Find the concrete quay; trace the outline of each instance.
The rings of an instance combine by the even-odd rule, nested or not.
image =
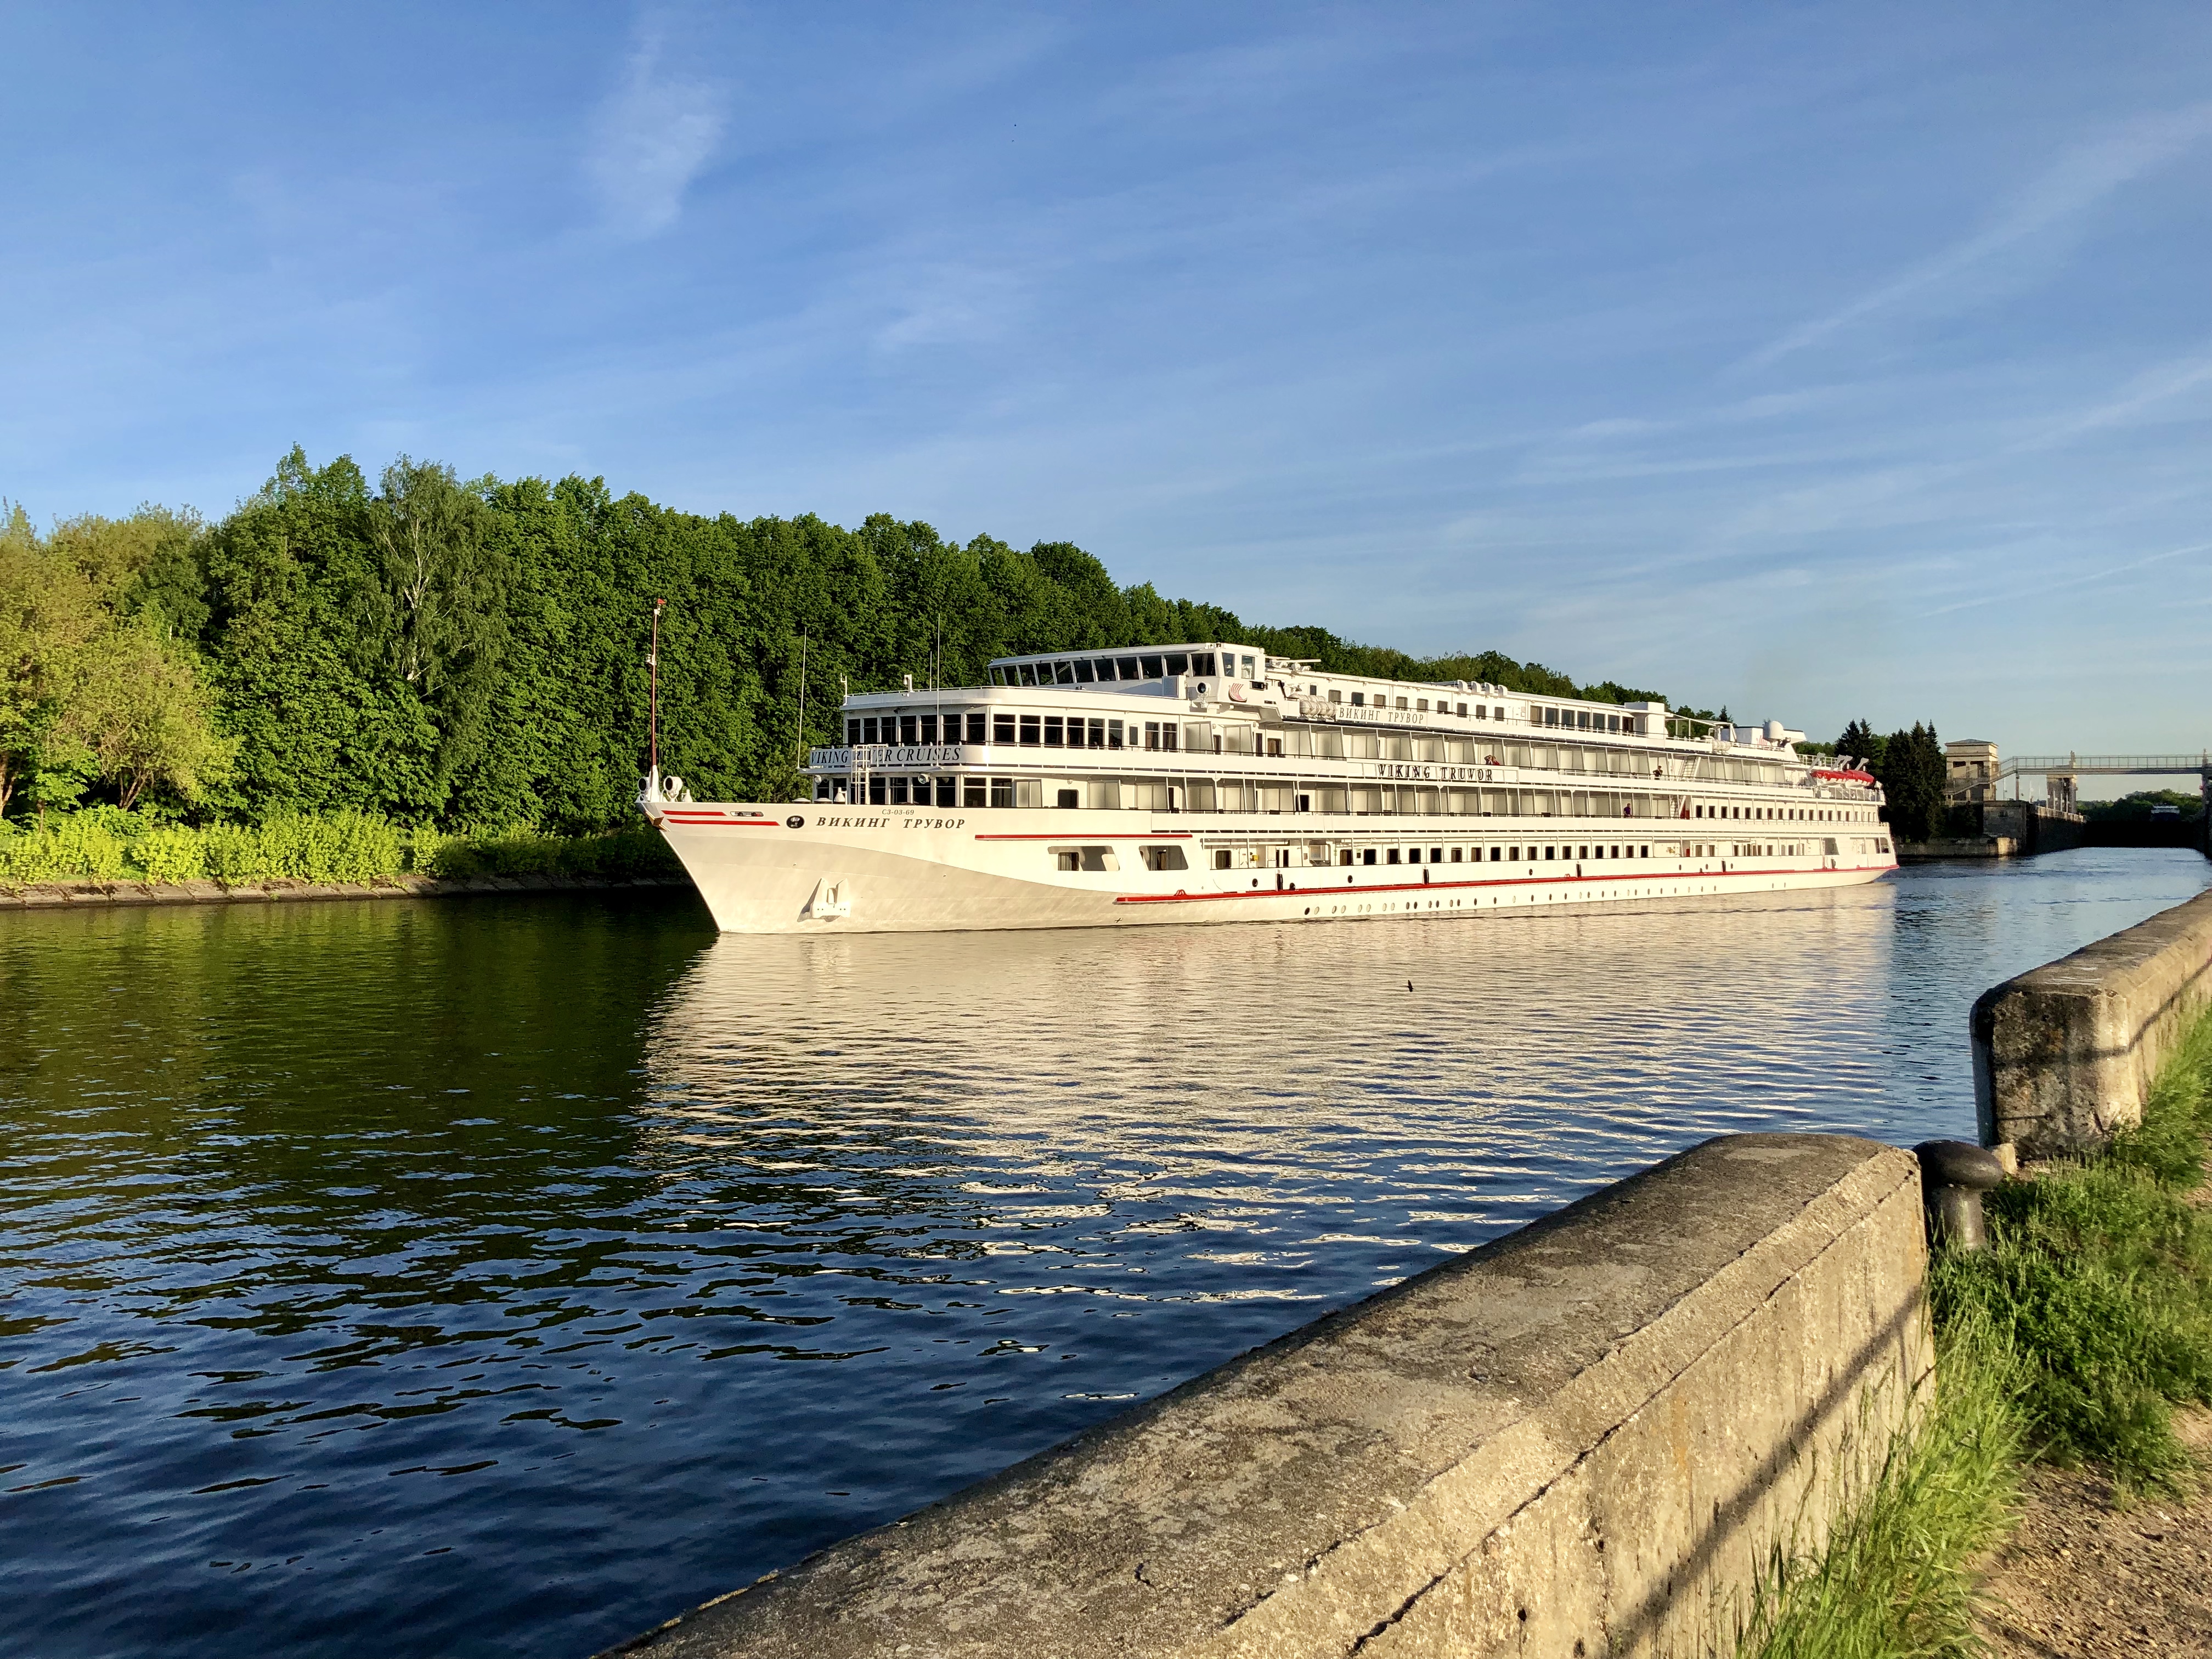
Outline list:
[[[1984,1145],[2014,1144],[2021,1158],[2050,1158],[2088,1151],[2106,1142],[2115,1130],[2141,1122],[2145,1096],[2160,1066],[2212,995],[2212,892],[2206,892],[2136,926],[1999,985],[1978,998],[1970,1021],[1979,1131]]]
[[[1496,1242],[1266,1346],[951,1498],[701,1607],[611,1651],[676,1659],[930,1656],[932,1659],[1316,1659],[1340,1656],[1638,1656],[1726,1651],[1770,1548],[1816,1549],[1870,1461],[1917,1407],[1933,1360],[1922,1285],[1926,1261],[1919,1173],[1912,1155],[1854,1137],[1774,1134],[1714,1139]]]

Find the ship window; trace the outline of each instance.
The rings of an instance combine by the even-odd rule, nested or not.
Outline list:
[[[1456,705],[1456,715],[1460,718],[1467,718],[1468,714],[1468,706],[1462,702]]]
[[[908,805],[908,794],[909,781],[904,777],[895,777],[890,780],[890,805]]]
[[[868,799],[870,805],[881,805],[886,804],[888,797],[886,779],[879,774],[870,777],[868,781]]]
[[[1139,659],[1133,656],[1115,659],[1120,680],[1133,681],[1142,678]]]
[[[1370,847],[1363,850],[1363,863],[1367,866],[1375,866],[1377,862],[1377,850]]]
[[[981,809],[988,805],[988,780],[971,776],[959,780],[961,800],[959,805],[970,809]]]
[[[1200,677],[1212,677],[1216,672],[1214,654],[1210,653],[1194,654],[1192,660],[1191,672]]]
[[[1503,849],[1496,846],[1492,846],[1490,849],[1490,861],[1495,862],[1500,860]]]
[[[1139,658],[1142,672],[1141,678],[1147,680],[1164,678],[1163,658],[1158,655],[1148,655]]]
[[[1429,701],[1425,698],[1417,700],[1417,710],[1422,712],[1426,712],[1429,708]]]
[[[1543,850],[1543,856],[1546,860],[1555,860],[1558,854],[1558,848],[1554,846],[1546,846]]]
[[[1064,659],[1054,664],[1055,683],[1060,684],[1072,684],[1075,683],[1074,665],[1072,661]]]
[[[926,745],[937,743],[937,717],[933,714],[926,714],[919,717],[921,743]],[[948,720],[948,728],[951,723]]]
[[[1395,848],[1392,848],[1387,850],[1387,864],[1396,865],[1401,863],[1401,850]]]
[[[1042,742],[1044,746],[1063,747],[1063,721],[1061,717],[1054,716],[1043,718]]]
[[[940,808],[952,808],[957,805],[958,780],[950,776],[941,776],[937,779],[934,804]]]
[[[1058,851],[1055,854],[1056,868],[1063,872],[1075,872],[1081,868],[1080,853],[1073,849]]]
[[[1036,715],[1022,715],[1018,717],[1019,727],[1019,744],[1024,746],[1037,746],[1040,743],[1040,717]]]
[[[989,781],[990,787],[990,805],[994,808],[1002,807],[1012,807],[1015,804],[1014,781],[1007,778],[994,778]]]
[[[1035,664],[1021,664],[1014,671],[1017,676],[1016,684],[1025,686],[1033,686],[1037,684]]]
[[[1455,847],[1451,849],[1450,857],[1450,861],[1456,863],[1465,861],[1465,855],[1464,849]]]
[[[966,717],[967,742],[979,744],[987,741],[987,718],[983,713],[969,713]]]
[[[1073,664],[1074,683],[1086,684],[1094,683],[1094,665],[1091,659],[1076,659]]]
[[[1283,743],[1281,738],[1268,738],[1267,742],[1267,752],[1269,757],[1280,757],[1283,753]]]
[[[899,740],[902,744],[910,747],[915,745],[917,740],[917,716],[903,716],[899,719]]]
[[[1010,713],[993,714],[993,742],[1002,744],[1013,744],[1016,740],[1016,717]]]
[[[862,740],[865,744],[874,744],[878,740],[878,720],[872,717],[864,720],[861,723],[863,734]]]
[[[1358,707],[1364,706],[1364,694],[1355,690],[1350,694],[1351,706]]]
[[[1418,848],[1408,849],[1407,855],[1407,862],[1417,865],[1421,862],[1421,850]],[[1392,861],[1396,861],[1396,853],[1392,854]]]
[[[1560,711],[1553,707],[1546,707],[1543,711],[1543,723],[1548,726],[1559,725]]]
[[[1431,848],[1429,862],[1435,864],[1443,861],[1443,848]]]
[[[1164,659],[1166,675],[1170,676],[1188,674],[1190,671],[1188,653],[1168,653]]]
[[[1172,846],[1148,846],[1142,849],[1143,862],[1147,869],[1161,872],[1176,872],[1186,870],[1188,866],[1182,848]]]
[[[1056,804],[1060,809],[1074,809],[1079,806],[1080,796],[1079,789],[1065,788],[1056,791]]]
[[[1121,721],[1115,720],[1107,721],[1107,745],[1109,749],[1119,750],[1124,746],[1123,725]]]
[[[861,741],[862,722],[857,719],[848,719],[846,722],[848,744],[857,744]]]
[[[1331,688],[1328,694],[1328,701],[1333,704],[1341,704],[1343,694],[1340,688]]]
[[[1094,749],[1103,749],[1105,745],[1105,721],[1100,718],[1092,718],[1088,722],[1088,747]],[[1071,720],[1071,738],[1073,738],[1073,724]]]
[[[1243,678],[1249,681],[1255,678],[1255,659],[1250,655],[1243,655],[1241,659]]]
[[[1212,868],[1218,870],[1226,870],[1231,868],[1231,854],[1227,848],[1216,850],[1212,855]]]
[[[1504,706],[1495,706],[1493,718],[1499,720],[1504,720],[1507,716],[1507,711]]]
[[[1395,707],[1402,710],[1407,708],[1407,699],[1401,696],[1395,698]]]

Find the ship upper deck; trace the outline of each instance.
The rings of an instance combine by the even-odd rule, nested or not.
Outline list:
[[[1158,714],[1162,701],[1177,704],[1232,732],[1241,726],[1323,726],[1389,727],[1482,740],[1538,736],[1550,744],[1643,746],[1686,753],[1711,753],[1717,747],[1802,764],[1794,749],[1805,735],[1771,720],[1759,726],[1718,724],[1676,714],[1662,702],[1613,702],[1514,691],[1500,685],[1468,681],[1417,682],[1322,672],[1310,661],[1271,656],[1240,645],[1216,641],[1085,652],[1054,652],[992,659],[988,687],[916,689],[850,695],[844,700],[848,744],[873,743],[881,716],[986,714],[990,708],[1062,707],[1073,693],[1090,709]]]

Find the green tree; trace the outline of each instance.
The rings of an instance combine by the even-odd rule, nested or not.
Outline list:
[[[0,814],[21,795],[40,807],[66,804],[82,795],[95,763],[68,717],[86,671],[86,650],[102,629],[103,617],[92,582],[36,532],[20,503],[0,503],[6,514],[0,524]]]
[[[186,648],[165,640],[146,623],[129,620],[106,630],[87,647],[76,692],[64,720],[71,734],[91,756],[100,780],[114,785],[121,808],[133,810],[150,787],[191,801],[225,774],[237,744],[215,730],[211,701]]]
[[[437,731],[432,764],[434,787],[441,791],[481,757],[508,636],[509,556],[500,522],[483,498],[489,485],[463,486],[449,466],[414,461],[403,454],[384,471],[379,495],[368,504],[366,524],[373,557],[361,588],[361,647],[410,692]]]
[[[1946,761],[1935,726],[1917,723],[1911,728],[1891,734],[1881,744],[1881,756],[1874,773],[1883,787],[1888,818],[1899,840],[1918,842],[1934,839],[1942,833],[1945,811]]]

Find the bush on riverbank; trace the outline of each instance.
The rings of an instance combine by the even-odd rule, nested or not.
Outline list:
[[[527,827],[481,830],[455,834],[398,824],[377,814],[350,811],[276,814],[257,825],[218,823],[201,827],[162,823],[146,814],[98,806],[76,813],[52,813],[22,828],[0,823],[0,882],[18,885],[76,880],[173,883],[210,879],[228,884],[283,878],[323,883],[365,881],[411,872],[445,878],[549,875],[607,879],[674,873],[678,868],[660,837],[647,828],[576,837],[546,836]]]
[[[2212,1217],[2185,1196],[2202,1182],[2212,1118],[2212,1013],[2206,1014],[2162,1071],[2147,1100],[2143,1122],[2096,1158],[2055,1164],[1987,1196],[1991,1248],[1984,1254],[1938,1257],[1929,1279],[1938,1354],[1937,1389],[1917,1430],[1893,1442],[1867,1492],[1817,1557],[1777,1551],[1737,1646],[1741,1659],[1880,1658],[1974,1651],[1972,1562],[2007,1531],[2021,1464],[2027,1458],[2108,1468],[2117,1488],[2184,1489],[2193,1479],[2192,1462],[2172,1430],[2173,1401],[2212,1401]]]

